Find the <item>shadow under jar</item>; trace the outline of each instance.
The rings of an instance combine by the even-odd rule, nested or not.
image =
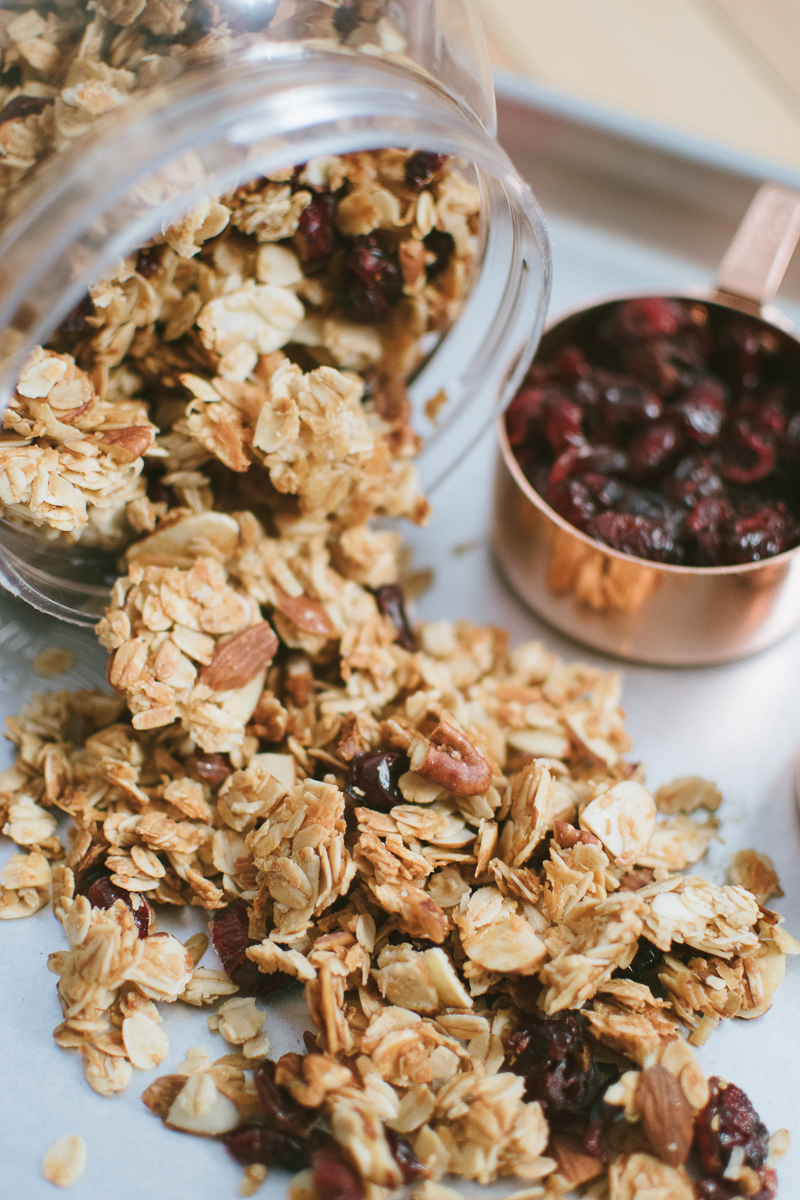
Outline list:
[[[665,296],[650,292],[612,296],[558,318],[545,332],[533,368],[551,363],[564,349],[577,347],[596,367],[626,368],[614,360],[609,333],[630,301],[653,301],[653,316],[682,313],[685,331],[704,352],[685,364],[685,381],[663,400],[654,392],[653,412],[644,415],[639,434],[616,437],[618,464],[601,464],[597,476],[609,482],[608,494],[591,501],[583,514],[558,501],[551,475],[553,444],[537,457],[535,445],[521,449],[519,432],[505,416],[497,423],[500,447],[495,484],[493,543],[497,565],[516,593],[552,626],[595,649],[635,661],[678,666],[711,664],[743,657],[767,648],[800,623],[800,455],[792,457],[790,440],[800,421],[800,346],[785,317],[770,305],[800,234],[800,194],[765,184],[755,197],[721,265],[715,290]],[[769,448],[770,436],[741,449],[740,471],[732,467],[716,491],[730,506],[725,536],[696,536],[701,520],[689,521],[696,499],[660,491],[665,477],[674,488],[674,469],[683,458],[719,465],[721,440],[712,428],[694,437],[681,433],[678,406],[690,394],[693,369],[701,386],[716,387],[724,440],[726,417],[751,398],[751,409],[767,408],[773,396],[778,452],[758,470],[756,450]],[[669,431],[670,422],[678,435],[662,457],[663,470],[630,452],[635,439],[658,427]],[[735,331],[747,332],[761,364],[762,378],[740,369],[745,349],[735,338]],[[564,425],[564,450],[581,441],[581,433],[573,433]],[[626,375],[643,380],[646,368],[637,369],[628,359]],[[774,510],[770,535],[765,520],[749,517]],[[643,520],[631,520],[651,501],[655,507]],[[543,492],[571,519],[567,520],[546,501]],[[737,544],[734,517],[742,515]],[[642,381],[638,404],[649,391]],[[713,414],[713,401],[699,421]],[[664,519],[655,511],[663,501]]]

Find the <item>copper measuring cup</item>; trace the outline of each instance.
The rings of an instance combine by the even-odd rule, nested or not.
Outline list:
[[[562,519],[529,484],[515,458],[502,416],[497,425],[499,449],[495,481],[492,542],[498,568],[517,595],[550,625],[573,638],[605,653],[639,662],[679,666],[704,665],[742,658],[770,646],[800,624],[800,546],[760,562],[722,567],[687,567],[656,563],[621,553],[597,542]],[[720,265],[714,289],[669,294],[674,299],[704,302],[708,307],[748,314],[778,338],[781,347],[800,347],[789,320],[772,303],[800,236],[800,192],[766,183],[757,192]],[[546,326],[537,357],[544,357],[574,339],[571,333],[580,317],[619,300],[659,294],[654,291],[617,293],[564,313]]]

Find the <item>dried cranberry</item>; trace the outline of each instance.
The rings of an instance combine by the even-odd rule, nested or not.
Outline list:
[[[210,752],[196,754],[187,764],[187,768],[191,777],[197,781],[215,785],[222,783],[233,771],[227,754]]]
[[[559,483],[553,483],[552,476],[547,488],[546,498],[555,511],[567,521],[579,528],[585,530],[597,513],[597,502],[592,490],[582,478],[571,478]]]
[[[601,396],[603,412],[606,420],[613,424],[640,424],[659,419],[662,413],[662,404],[659,397],[630,380],[622,378],[613,381],[603,390]]]
[[[710,1099],[695,1121],[696,1142],[705,1170],[711,1175],[722,1176],[728,1165],[733,1148],[738,1146],[744,1150],[744,1164],[756,1170],[764,1166],[768,1152],[768,1131],[760,1119],[747,1095],[738,1087],[715,1076],[709,1079]]]
[[[170,507],[174,507],[176,503],[175,494],[171,488],[163,484],[160,477],[154,475],[147,480],[147,498],[154,504],[163,503]]]
[[[421,151],[417,151],[408,158],[405,168],[405,182],[407,187],[414,192],[419,192],[432,181],[435,176],[441,169],[449,157],[445,154]]]
[[[613,332],[621,338],[643,339],[661,337],[669,337],[677,333],[686,319],[684,310],[681,304],[675,301],[660,297],[636,298],[623,303],[617,309],[613,319]]]
[[[659,562],[674,562],[680,558],[680,551],[673,534],[666,523],[655,518],[625,513],[606,512],[598,515],[591,522],[588,531],[593,537],[607,545],[626,554]]]
[[[626,491],[623,485],[616,479],[592,472],[587,473],[575,481],[582,483],[596,501],[601,508],[615,508],[624,502]]]
[[[721,494],[724,490],[722,480],[708,456],[698,454],[685,457],[678,462],[671,478],[665,481],[665,490],[672,499],[691,507],[700,499],[709,496]]]
[[[571,445],[582,445],[585,441],[582,432],[582,408],[564,396],[555,401],[549,404],[545,421],[545,433],[554,454],[559,455]]]
[[[645,476],[661,469],[680,447],[681,440],[680,435],[673,425],[666,422],[660,422],[650,428],[639,433],[630,444],[628,451],[630,459],[630,469],[635,476]]]
[[[403,1184],[410,1184],[418,1180],[426,1178],[428,1173],[425,1167],[416,1155],[410,1142],[402,1135],[387,1127],[385,1133],[392,1154],[401,1172]]]
[[[723,497],[709,497],[701,500],[689,514],[686,520],[686,530],[696,538],[699,551],[700,565],[720,565],[723,557],[723,546],[726,528],[732,516],[732,508],[729,501]]]
[[[237,901],[223,909],[215,911],[210,927],[211,940],[227,974],[238,986],[242,995],[255,995],[266,996],[286,989],[296,983],[295,978],[279,971],[269,974],[261,973],[254,962],[247,958],[246,951],[250,946],[259,944],[259,940],[250,938],[248,930],[248,915],[246,905]]]
[[[443,230],[434,229],[423,239],[426,250],[436,256],[426,267],[426,278],[429,282],[437,278],[447,267],[455,250],[455,241],[451,234]]]
[[[356,1169],[346,1160],[335,1142],[313,1151],[310,1157],[310,1165],[313,1182],[317,1195],[327,1200],[363,1200],[365,1193],[364,1185]]]
[[[374,323],[388,320],[391,316],[392,308],[401,297],[403,285],[402,276],[398,266],[393,262],[372,237],[355,239],[344,259],[344,266],[350,277],[345,284],[342,293],[344,306],[356,320],[366,323]]]
[[[235,1159],[244,1166],[259,1163],[268,1166],[280,1167],[295,1172],[302,1169],[305,1164],[305,1156],[303,1144],[297,1139],[277,1130],[254,1124],[247,1124],[223,1136],[222,1139]]]
[[[87,318],[94,316],[96,311],[91,296],[87,293],[70,311],[59,326],[59,333],[70,340],[82,337],[92,328],[88,323]]]
[[[725,531],[724,547],[730,562],[737,563],[755,562],[778,554],[789,547],[791,529],[786,513],[778,507],[773,508],[766,506],[753,512],[737,515],[729,522]]]
[[[164,249],[163,245],[159,244],[148,248],[141,249],[137,257],[136,272],[145,279],[152,279],[156,274],[161,264]]]
[[[671,418],[677,421],[687,437],[702,445],[708,445],[718,437],[722,428],[725,411],[725,395],[719,384],[712,380],[706,380],[704,383],[688,390],[680,401],[669,408],[668,413]]]
[[[353,3],[343,4],[334,9],[333,19],[333,25],[336,31],[342,38],[346,38],[357,28],[361,21],[360,0]]]
[[[269,1126],[285,1134],[290,1134],[296,1137],[305,1137],[316,1118],[316,1110],[301,1106],[292,1096],[288,1089],[275,1083],[276,1063],[266,1058],[259,1065],[254,1073],[254,1079],[259,1097],[266,1114],[266,1119]]]
[[[409,759],[403,752],[391,750],[387,751],[379,750],[358,755],[352,760],[345,783],[345,792],[360,806],[365,806],[379,812],[387,812],[396,805],[405,803],[398,786],[398,779],[410,769]]]
[[[663,963],[663,952],[645,938],[640,938],[635,956],[627,968],[618,968],[614,973],[613,978],[627,979],[637,983],[648,984],[652,982]]]
[[[389,618],[394,626],[398,645],[407,650],[413,651],[415,647],[414,637],[405,611],[403,593],[400,585],[385,585],[376,589],[374,593],[379,610],[384,616]]]
[[[331,255],[335,245],[335,236],[334,219],[336,208],[336,198],[328,193],[314,197],[299,216],[297,235],[303,258],[309,262]]]
[[[0,124],[15,119],[22,119],[32,115],[38,115],[47,107],[53,103],[54,99],[24,95],[20,95],[9,101],[0,112]]]
[[[139,893],[132,893],[112,883],[108,875],[103,875],[90,884],[85,894],[93,908],[110,909],[117,900],[121,900],[132,911],[140,940],[146,938],[151,928],[153,913],[148,901]]]
[[[727,322],[720,334],[720,349],[719,358],[721,366],[734,385],[752,388],[758,385],[765,363],[777,353],[778,344],[774,334],[743,319],[737,319]]]
[[[525,1078],[526,1100],[539,1100],[549,1120],[561,1116],[579,1114],[590,1109],[602,1084],[599,1072],[584,1037],[581,1018],[571,1012],[551,1017],[531,1017],[523,1028],[512,1033],[505,1044],[508,1069]]]
[[[726,432],[726,445],[719,457],[719,469],[723,479],[730,483],[742,485],[751,484],[762,480],[772,473],[776,464],[776,453],[772,439],[755,430],[747,419],[740,419],[732,422]]]
[[[554,364],[554,368],[559,380],[567,385],[575,383],[591,374],[591,369],[580,349],[576,347],[566,347],[557,354]]]

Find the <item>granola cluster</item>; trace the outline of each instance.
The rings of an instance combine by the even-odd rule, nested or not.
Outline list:
[[[243,186],[220,200],[201,204],[95,285],[50,340],[29,358],[4,417],[0,437],[0,510],[7,519],[71,541],[78,539],[107,548],[125,546],[181,512],[244,508],[336,521],[338,529],[359,527],[374,513],[423,521],[429,508],[417,489],[412,457],[418,447],[404,382],[455,317],[466,289],[477,241],[480,195],[442,154],[391,149],[319,158]],[[359,558],[361,538],[350,532],[341,546],[341,556]],[[0,115],[0,136],[15,122]]]
[[[269,1165],[298,1171],[295,1194],[324,1196],[334,1175],[354,1198],[414,1182],[419,1200],[437,1200],[447,1174],[486,1183],[511,1174],[547,1198],[577,1187],[586,1196],[633,1200],[648,1187],[673,1200],[708,1194],[722,1172],[749,1196],[775,1196],[774,1161],[786,1137],[728,1153],[719,1171],[699,1161],[708,1189],[696,1193],[686,1164],[706,1125],[718,1081],[707,1082],[693,1055],[723,1017],[755,1017],[766,1011],[796,943],[764,903],[779,883],[764,855],[739,854],[731,873],[762,888],[758,899],[738,882],[719,887],[690,872],[715,835],[719,792],[703,779],[681,778],[652,796],[638,767],[629,763],[616,674],[560,661],[534,641],[510,651],[502,631],[458,621],[404,626],[397,589],[346,581],[300,537],[289,557],[248,516],[171,546],[176,562],[199,551],[191,566],[159,566],[166,542],[121,580],[100,634],[112,651],[108,675],[128,701],[93,692],[37,696],[9,726],[19,757],[0,779],[5,831],[24,851],[3,868],[2,917],[24,916],[47,901],[49,885],[70,947],[51,956],[65,1018],[54,1033],[59,1045],[80,1050],[89,1085],[108,1095],[167,1057],[158,1001],[217,1007],[208,1021],[231,1045],[219,1060],[193,1049],[176,1074],[158,1078],[143,1097],[171,1128],[221,1138],[246,1169],[245,1189],[255,1190]],[[302,985],[316,1031],[307,1053],[271,1062],[260,997]],[[185,946],[155,928],[158,905],[205,907],[222,968],[198,965],[209,940],[198,934]],[[73,818],[66,855],[55,831],[58,808]],[[331,590],[291,596],[315,578]]]

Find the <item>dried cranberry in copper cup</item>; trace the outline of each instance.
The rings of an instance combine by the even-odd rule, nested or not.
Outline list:
[[[499,451],[494,494],[493,549],[499,569],[518,596],[554,628],[591,647],[621,658],[662,665],[688,666],[718,663],[751,655],[775,643],[800,623],[800,545],[752,563],[717,566],[688,566],[652,561],[613,549],[575,527],[557,513],[529,483],[511,447],[504,417],[498,421]],[[710,321],[742,313],[777,344],[777,355],[797,361],[800,345],[788,319],[771,305],[800,235],[800,192],[766,183],[757,192],[720,266],[715,289],[667,296],[663,298],[705,305]],[[562,315],[547,326],[535,361],[547,362],[563,346],[580,344],[580,331],[618,301],[657,296],[657,292],[615,294]]]

